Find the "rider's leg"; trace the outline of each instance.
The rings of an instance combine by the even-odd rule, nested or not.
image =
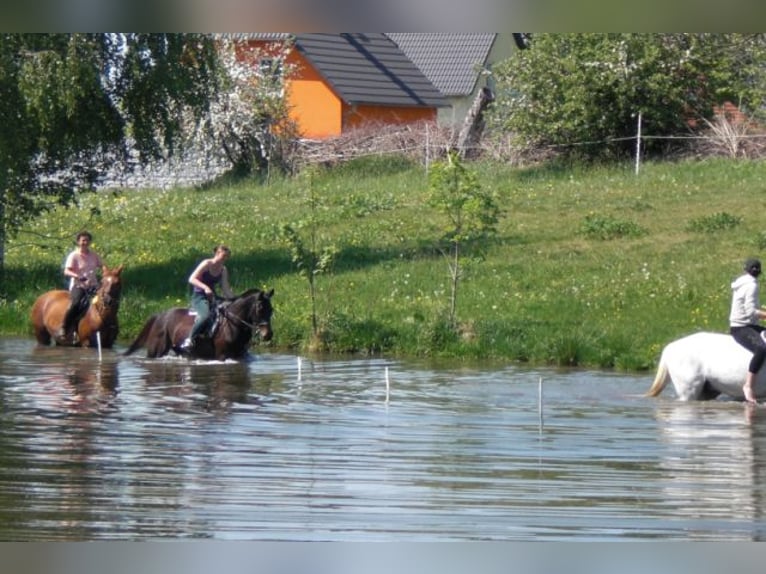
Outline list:
[[[752,403],[756,402],[754,391],[754,382],[756,374],[752,372],[748,371],[745,382],[743,386],[743,391],[745,399],[748,403]]]
[[[205,323],[208,319],[210,314],[210,305],[208,300],[205,296],[195,293],[191,297],[191,307],[196,313],[196,317],[188,337],[183,342],[180,347],[183,349],[189,349],[193,344],[194,339],[199,335],[203,328]]]
[[[70,292],[70,297],[69,306],[64,316],[62,325],[57,334],[57,337],[62,338],[69,337],[72,332],[76,328],[75,324],[80,310],[82,298],[88,296],[85,290],[79,287],[74,287]]]
[[[742,387],[744,396],[747,402],[755,402],[755,392],[754,385],[757,374],[766,359],[766,342],[762,339],[761,334],[764,329],[758,325],[749,325],[738,327],[732,327],[730,331],[734,339],[741,345],[753,353],[752,357],[749,364],[745,382]]]
[[[762,342],[762,346],[755,349],[753,356],[750,362],[745,382],[743,386],[743,393],[747,402],[752,403],[756,402],[754,387],[756,377],[759,370],[763,365],[766,358],[766,347],[764,347]]]

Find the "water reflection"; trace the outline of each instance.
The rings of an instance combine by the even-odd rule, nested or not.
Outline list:
[[[646,377],[570,371],[524,371],[509,367],[451,366],[378,360],[296,360],[295,356],[263,354],[250,363],[126,358],[113,351],[100,358],[92,349],[36,349],[26,341],[0,341],[0,540],[203,538],[264,540],[597,540],[661,538],[736,540],[763,537],[766,406],[748,410],[736,402],[687,403],[642,398]],[[538,381],[545,378],[543,425],[539,410]],[[386,375],[390,373],[390,401],[386,401]]]
[[[95,412],[105,412],[116,408],[116,400],[119,390],[119,366],[117,360],[95,361],[92,353],[88,350],[74,349],[70,356],[62,356],[58,353],[53,354],[42,348],[35,348],[30,357],[36,366],[34,370],[26,371],[27,364],[18,365],[25,371],[25,385],[21,389],[34,404],[42,416],[61,416],[68,414]]]
[[[119,411],[119,366],[116,360],[95,361],[93,352],[76,348],[65,354],[34,348],[26,355],[3,356],[1,373],[4,380],[0,391],[3,403],[8,409],[12,423],[5,428],[0,449],[4,454],[0,467],[0,480],[2,484],[2,502],[0,506],[0,535],[9,534],[5,539],[15,540],[15,528],[68,531],[69,539],[91,538],[93,533],[93,501],[103,497],[103,486],[98,479],[102,462],[108,456],[102,445],[102,438],[112,424],[112,419]]]
[[[684,402],[662,403],[657,410],[661,441],[665,447],[661,461],[663,491],[678,520],[689,520],[691,525],[702,519],[709,525],[719,521],[728,524],[726,528],[732,530],[731,536],[747,539],[762,540],[766,534],[762,521],[766,507],[763,490],[764,478],[763,462],[766,451],[766,407],[744,405],[738,401]],[[709,537],[710,533],[696,532],[692,525],[689,536]]]
[[[153,395],[160,394],[166,407],[180,411],[198,411],[215,412],[221,414],[228,412],[235,403],[246,404],[251,403],[249,370],[246,364],[233,362],[227,363],[193,363],[183,359],[172,358],[159,360],[145,360],[140,363],[140,378],[147,391]]]

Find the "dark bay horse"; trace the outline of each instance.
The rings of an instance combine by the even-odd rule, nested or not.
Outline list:
[[[35,301],[30,314],[34,335],[40,345],[50,345],[52,340],[58,345],[89,347],[97,346],[97,333],[99,333],[102,348],[111,348],[116,340],[119,330],[117,317],[122,287],[121,276],[123,265],[114,268],[102,267],[102,277],[98,288],[86,312],[79,320],[76,330],[77,337],[74,341],[70,340],[66,341],[55,338],[54,334],[61,328],[64,316],[69,306],[70,298],[68,290],[54,290],[46,292]]]
[[[272,312],[271,298],[275,290],[266,292],[256,289],[250,289],[219,308],[218,326],[212,336],[202,335],[196,340],[189,356],[202,359],[221,360],[246,358],[252,336],[257,332],[263,340],[268,341],[272,338],[271,318]],[[172,351],[181,355],[179,348],[183,340],[189,335],[195,318],[187,308],[174,308],[158,313],[149,318],[137,337],[124,354],[129,355],[145,346],[149,358],[161,357]]]

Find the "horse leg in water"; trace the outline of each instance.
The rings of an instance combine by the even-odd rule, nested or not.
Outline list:
[[[646,396],[657,397],[667,385],[668,379],[672,382],[677,396],[681,401],[702,400],[707,391],[713,390],[705,379],[704,375],[701,370],[688,362],[673,361],[675,348],[672,344],[663,351],[655,378]]]
[[[704,374],[697,369],[691,368],[687,365],[676,365],[669,369],[670,378],[673,382],[676,393],[679,398],[684,401],[693,400],[710,400],[715,398],[720,395],[720,391],[716,390],[706,379]]]
[[[142,347],[146,348],[148,358],[162,357],[179,346],[190,330],[193,319],[188,314],[186,309],[175,308],[152,316],[145,324],[140,333],[124,354],[129,355]]]
[[[149,318],[139,334],[124,354],[129,355],[133,353],[142,347],[145,347],[147,358],[153,358],[162,357],[168,353],[171,347],[168,342],[168,317],[170,312],[166,312],[156,314]]]
[[[34,334],[38,343],[42,345],[50,345],[52,340],[52,334],[57,332],[62,325],[64,316],[69,304],[69,293],[64,290],[54,290],[46,293],[40,296],[33,305],[30,316]]]
[[[716,389],[706,380],[700,394],[700,400],[712,400],[718,397],[722,392]]]

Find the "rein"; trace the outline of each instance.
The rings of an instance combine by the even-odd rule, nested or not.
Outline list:
[[[267,325],[269,322],[264,321],[254,324],[250,323],[239,317],[228,312],[228,309],[224,309],[223,312],[224,317],[233,322],[236,322],[255,331],[258,327]]]
[[[93,296],[94,301],[93,301],[92,305],[97,311],[101,315],[108,313],[113,309],[119,306],[121,294],[111,295],[106,291],[103,293],[99,289]]]
[[[222,309],[222,313],[224,317],[234,322],[236,322],[252,330],[255,330],[259,327],[263,326],[268,325],[268,321],[262,321],[256,324],[253,324],[247,321],[236,315],[230,314],[228,306]]]

